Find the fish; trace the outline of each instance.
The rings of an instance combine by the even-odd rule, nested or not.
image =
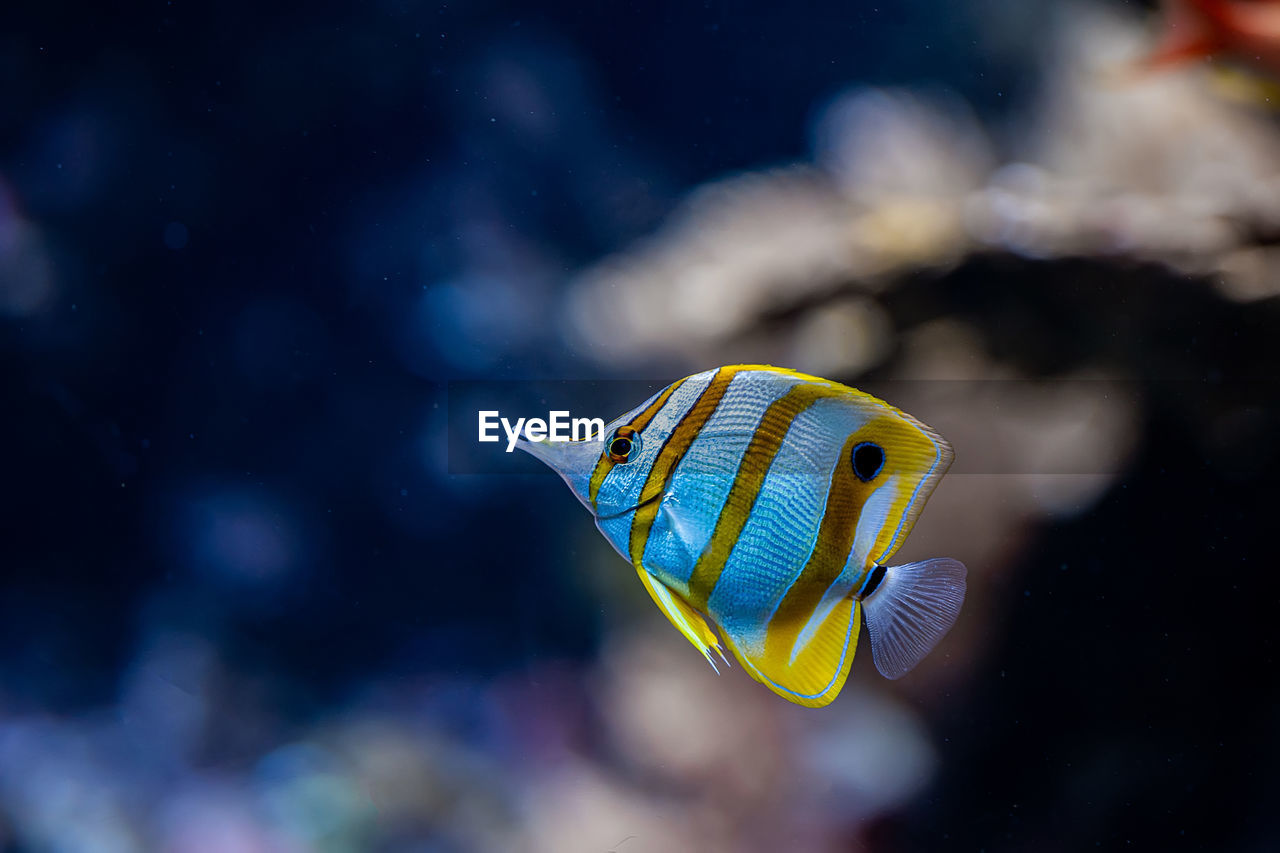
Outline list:
[[[889,566],[953,458],[952,447],[930,427],[885,402],[849,386],[785,368],[762,365],[728,365],[682,378],[608,424],[598,439],[556,442],[521,438],[518,446],[554,469],[591,514],[604,538],[631,564],[657,607],[719,673],[714,654],[728,665],[725,646],[750,676],[790,702],[809,707],[824,707],[836,698],[848,677],[864,615],[876,669],[892,680],[908,673],[952,627],[964,601],[966,568],[950,557]]]
[[[1162,20],[1163,32],[1157,47],[1141,64],[1148,69],[1164,68],[1210,57],[1227,57],[1274,77],[1280,77],[1280,0],[1166,0]]]

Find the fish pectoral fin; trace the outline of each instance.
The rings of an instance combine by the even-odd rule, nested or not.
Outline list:
[[[718,638],[704,617],[662,583],[651,575],[642,567],[637,567],[638,575],[651,597],[677,630],[687,638],[704,656],[718,674],[719,669],[711,654],[713,650],[726,665],[728,662]]]
[[[879,586],[863,600],[873,656],[877,668],[886,678],[897,679],[909,672],[936,644],[954,624],[964,599],[966,570],[963,564],[949,557],[928,560],[888,567]]]
[[[691,562],[696,560],[697,554],[691,544],[696,537],[688,510],[682,507],[675,495],[667,495],[663,500],[659,509],[659,515],[684,550]]]
[[[860,621],[858,602],[846,594],[825,612],[815,612],[806,620],[785,624],[773,623],[756,638],[735,636],[734,632],[722,628],[730,648],[748,673],[775,693],[793,703],[808,707],[820,707],[829,704],[840,692],[847,678],[857,645]]]

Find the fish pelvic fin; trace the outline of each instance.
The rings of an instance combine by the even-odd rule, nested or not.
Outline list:
[[[718,675],[720,669],[712,655],[713,651],[726,666],[728,661],[719,640],[703,615],[697,611],[663,583],[651,575],[641,566],[636,566],[638,575],[651,597],[675,628],[700,651]]]
[[[951,558],[937,558],[885,568],[880,584],[862,599],[875,664],[880,673],[890,679],[900,678],[916,666],[954,624],[964,599],[966,570],[963,564]]]

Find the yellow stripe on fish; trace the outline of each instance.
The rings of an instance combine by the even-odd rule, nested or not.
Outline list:
[[[889,567],[883,565],[905,539],[953,456],[949,445],[927,426],[884,402],[848,386],[785,369],[736,364],[682,379],[607,427],[603,451],[553,453],[544,446],[526,447],[556,469],[595,515],[601,533],[636,568],[654,600],[678,630],[707,657],[720,650],[712,625],[750,675],[790,701],[809,706],[826,705],[840,693],[856,649],[861,613],[865,614],[877,669],[890,678],[904,675],[941,639],[956,618],[964,596],[964,566],[946,558]]]
[[[793,386],[784,396],[772,402],[761,418],[740,465],[727,500],[719,515],[709,548],[698,560],[689,583],[689,600],[695,607],[704,608],[720,576],[730,552],[737,542],[761,488],[770,465],[781,447],[789,426],[796,416],[820,398],[837,396],[840,391],[824,384],[805,383]]]

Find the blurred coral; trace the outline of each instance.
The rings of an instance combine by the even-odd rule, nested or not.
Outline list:
[[[629,837],[632,850],[767,851],[798,842],[807,850],[843,850],[860,825],[902,804],[928,782],[935,761],[920,721],[897,700],[859,685],[835,713],[817,716],[777,701],[743,677],[718,677],[667,631],[619,633],[593,673],[567,673],[600,687],[568,734],[579,746],[552,755],[547,763],[528,760],[537,750],[507,754],[501,745],[527,737],[530,724],[547,713],[559,716],[566,710],[554,690],[522,690],[523,685],[557,677],[553,669],[511,675],[481,688],[474,698],[499,712],[469,736],[451,735],[429,709],[467,685],[431,679],[407,684],[374,681],[365,698],[301,730],[276,723],[252,736],[267,749],[244,769],[205,762],[202,746],[221,729],[256,719],[235,676],[191,638],[159,638],[138,664],[116,719],[100,715],[63,718],[0,714],[0,796],[10,806],[16,835],[43,848],[116,851],[352,851],[401,848],[409,839],[435,839],[467,849],[567,853],[608,849]],[[603,741],[587,734],[597,718],[603,725]],[[731,707],[731,717],[709,710]]]
[[[1257,298],[1274,293],[1280,270],[1268,244],[1280,230],[1280,130],[1266,117],[1218,97],[1196,69],[1123,81],[1108,73],[1141,48],[1145,31],[1132,21],[1097,8],[1072,6],[1057,13],[1063,22],[1037,118],[1019,158],[998,166],[995,146],[959,100],[904,91],[858,90],[836,99],[816,125],[816,165],[729,178],[702,189],[651,239],[584,272],[571,291],[566,316],[571,332],[592,357],[615,367],[662,357],[702,365],[746,349],[813,370],[855,375],[882,362],[891,330],[865,302],[846,322],[808,318],[813,303],[844,292],[880,294],[919,270],[949,266],[969,254],[994,249],[1036,258],[1096,255],[1159,261],[1189,272],[1216,274],[1232,298]],[[791,340],[763,341],[754,329],[772,315],[798,312],[805,319]]]

